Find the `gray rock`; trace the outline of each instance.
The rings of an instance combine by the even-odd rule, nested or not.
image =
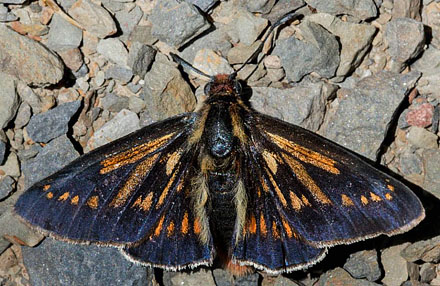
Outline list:
[[[265,14],[269,13],[275,4],[277,2],[274,0],[258,0],[256,1],[242,1],[245,6],[249,12],[256,13],[261,13]]]
[[[255,87],[252,89],[253,93],[251,100],[252,106],[257,110],[269,115],[276,117],[293,124],[299,125],[312,131],[316,131],[322,123],[324,116],[326,103],[329,97],[334,94],[336,89],[331,85],[320,83],[308,83],[288,89],[281,89],[261,87]]]
[[[134,28],[139,22],[143,16],[143,12],[139,6],[135,6],[132,10],[128,11],[124,10],[116,12],[115,17],[118,22],[120,29],[121,27],[122,34],[119,38],[122,40],[126,40],[127,39]]]
[[[418,21],[421,21],[421,15],[420,15],[422,0],[401,0],[399,1],[394,1],[393,5],[394,4],[392,12],[392,17],[393,19],[400,18],[410,18],[414,19]]]
[[[129,49],[128,58],[128,65],[131,69],[135,75],[138,75],[143,78],[149,69],[155,58],[156,54],[156,50],[150,46],[143,44],[139,42],[133,42]]]
[[[129,38],[129,42],[138,42],[142,44],[148,45],[152,45],[158,41],[158,39],[152,35],[152,31],[151,33],[152,27],[150,26],[143,26],[139,25],[134,27],[134,28],[130,34]]]
[[[37,144],[30,145],[28,149],[19,150],[17,154],[21,162],[22,161],[28,160],[35,157],[41,151],[43,147],[41,145]]]
[[[404,259],[410,262],[415,262],[421,260],[425,262],[438,263],[440,260],[440,236],[437,236],[428,240],[418,241],[408,246],[401,251],[401,254]]]
[[[238,277],[235,280],[235,285],[240,286],[257,286],[260,277],[258,273],[252,273],[254,274],[249,274],[244,276]]]
[[[440,50],[430,45],[427,49],[423,51],[423,53],[420,58],[419,58],[411,65],[411,69],[420,71],[421,72],[425,75],[429,75],[436,74],[440,73]]]
[[[349,258],[345,264],[343,268],[350,273],[353,277],[358,279],[363,278],[368,278],[366,279],[373,282],[378,280],[382,275],[378,260],[377,250],[364,250],[351,254]]]
[[[437,276],[436,269],[436,265],[435,265],[431,263],[426,263],[422,265],[420,269],[420,280],[422,283],[425,282],[430,282]]]
[[[405,244],[395,245],[390,247],[382,251],[381,259],[384,271],[384,276],[381,281],[386,285],[400,285],[408,279],[408,273],[405,259],[400,255],[401,251],[407,247],[410,243],[403,243]]]
[[[230,74],[235,71],[230,65],[227,60],[216,53],[212,50],[208,49],[200,49],[197,53],[194,59],[193,66],[208,75],[226,74]],[[192,74],[199,77],[201,76],[191,71],[191,75]],[[207,77],[201,77],[205,79]]]
[[[115,38],[109,38],[105,39],[101,39],[97,46],[97,52],[99,53],[109,60],[118,65],[122,67],[127,67],[128,53],[127,49],[124,45],[119,39]]]
[[[62,135],[48,143],[39,153],[36,157],[23,162],[22,168],[25,178],[25,187],[27,188],[39,181],[59,170],[78,157],[80,156],[66,135]]]
[[[70,120],[73,116],[78,110],[81,104],[81,100],[67,103],[61,105],[46,112],[35,115],[31,118],[27,127],[27,131],[31,139],[36,142],[42,142],[47,143],[52,139],[60,136],[67,133],[68,129],[68,124]]]
[[[105,75],[106,79],[114,79],[119,81],[120,83],[125,84],[131,80],[133,76],[133,72],[128,68],[116,65],[112,65],[105,71]]]
[[[118,113],[109,121],[103,125],[100,129],[95,131],[93,135],[87,143],[86,151],[89,151],[126,135],[130,133],[135,131],[140,128],[139,124],[139,120],[138,116],[134,112],[124,109]]]
[[[59,3],[64,10],[64,11],[68,11],[71,7],[77,0],[61,0],[58,2],[56,3]]]
[[[437,48],[438,49],[440,49],[440,24],[438,20],[438,15],[440,11],[440,8],[438,4],[438,1],[433,1],[435,2],[425,4],[425,3],[422,11],[423,15],[423,23],[430,28],[431,40],[430,44]]]
[[[280,57],[288,79],[292,81],[299,81],[306,75],[312,72],[318,73],[321,77],[330,78],[334,76],[340,62],[339,49],[339,45],[335,37],[320,25],[307,20],[298,26],[304,36],[304,42],[292,37],[285,39],[277,40],[275,49],[272,54]]]
[[[49,26],[50,28],[46,45],[53,50],[58,51],[65,51],[70,49],[77,48],[80,46],[82,39],[82,30],[68,22],[59,15],[55,13],[53,17]]]
[[[17,87],[17,91],[20,96],[21,99],[25,102],[31,106],[33,113],[40,113],[42,108],[42,103],[40,97],[35,94],[32,89],[23,83],[22,82],[18,82]]]
[[[99,38],[104,38],[114,34],[118,31],[115,23],[112,17],[108,11],[102,7],[94,3],[89,0],[78,0],[72,5],[68,11],[68,14],[85,28],[86,31],[89,32]]]
[[[228,35],[224,26],[217,28],[211,32],[198,38],[183,50],[180,56],[189,62],[193,62],[196,55],[201,49],[209,49],[219,51],[221,55],[226,56],[228,52],[232,45],[229,41],[231,39]]]
[[[16,15],[9,11],[7,7],[2,4],[0,4],[0,22],[8,22],[15,21],[19,18]],[[0,3],[4,2],[0,0]]]
[[[184,285],[196,285],[216,286],[211,272],[204,269],[201,269],[191,273],[164,273],[164,276],[168,276],[170,278],[163,280],[168,280],[169,284],[164,282],[165,286]]]
[[[420,75],[418,72],[411,72],[404,75],[390,72],[381,72],[381,73],[367,77],[356,83],[354,89],[344,89],[340,91],[342,95],[333,103],[333,108],[326,117],[324,124],[320,131],[325,137],[342,145],[373,160],[376,160],[376,155],[387,133],[387,129],[394,116],[395,111],[407,94],[415,84]]]
[[[272,23],[274,23],[287,13],[287,11],[292,11],[297,10],[297,12],[306,15],[310,14],[311,11],[308,7],[304,7],[299,9],[297,8],[304,6],[305,3],[304,0],[278,0],[280,1],[276,1],[275,5],[268,14],[264,14],[261,16],[267,19]]]
[[[154,121],[161,120],[174,115],[194,110],[196,104],[196,100],[191,88],[183,78],[179,70],[163,56],[158,54],[155,61],[152,66],[150,71],[146,75],[144,79],[145,82],[142,95],[143,98],[146,103],[146,111]]]
[[[139,92],[142,87],[142,85],[140,84],[135,84],[131,82],[127,84],[127,86],[130,90],[131,92],[135,94]]]
[[[407,138],[410,144],[418,148],[435,149],[439,148],[438,147],[438,136],[434,134],[423,128],[415,126],[411,126],[408,133],[407,134]]]
[[[418,56],[423,49],[425,36],[424,27],[422,23],[413,19],[407,18],[398,18],[390,21],[386,26],[385,37],[388,43],[389,48],[388,51],[389,55],[396,61],[400,63],[404,63]],[[406,31],[403,34],[402,31]]]
[[[152,271],[146,271],[145,267],[130,262],[123,258],[119,250],[113,248],[90,245],[75,245],[50,239],[46,239],[38,247],[32,248],[22,248],[24,263],[28,271],[32,285],[51,285],[55,286],[68,285],[103,285],[152,286]],[[114,271],[116,267],[119,271]]]
[[[22,4],[27,0],[0,0],[0,3],[5,4]]]
[[[115,13],[124,10],[125,6],[125,4],[121,1],[104,0],[102,1],[101,2],[102,6],[106,7],[105,8],[113,13]],[[132,1],[128,1],[126,2],[130,2]]]
[[[60,59],[46,48],[39,43],[15,32],[5,26],[0,25],[0,61],[2,64],[2,72],[12,75],[18,78],[28,84],[38,86],[45,86],[57,83],[63,78],[64,70],[64,65]]]
[[[0,173],[3,173],[3,175],[11,176],[12,177],[17,178],[21,175],[20,168],[17,155],[13,152],[10,152],[3,165],[0,166]]]
[[[419,267],[420,266],[415,263],[409,262],[407,260],[407,267],[409,278],[409,280],[413,280],[418,281],[420,277]]]
[[[258,17],[251,13],[247,11],[242,9],[238,9],[236,14],[234,15],[235,19],[228,26],[228,33],[232,38],[245,45],[250,46],[256,41],[268,24],[267,20],[261,17]]]
[[[194,6],[186,2],[182,2],[175,0],[165,0],[159,2],[153,9],[152,13],[149,18],[149,19],[153,25],[152,34],[160,40],[172,46],[180,47],[198,35],[209,29],[210,25],[206,20]]]
[[[14,121],[14,128],[19,129],[25,126],[29,121],[32,114],[30,105],[25,102],[23,102],[20,106],[18,110],[17,115]]]
[[[14,186],[13,186],[15,182],[13,178],[9,176],[5,176],[1,179],[0,180],[0,201],[1,201],[8,197],[14,190]]]
[[[360,24],[345,22],[336,17],[328,14],[319,13],[308,16],[309,20],[322,26],[334,35],[337,36],[341,45],[340,60],[340,64],[335,74],[341,79],[352,71],[361,64],[362,60],[370,47],[374,36],[376,33],[376,29],[374,26],[367,24]]]
[[[377,9],[373,0],[330,0],[326,1],[316,0],[305,0],[306,3],[312,7],[318,10],[318,12],[322,12],[334,15],[336,16],[341,14],[345,14],[353,16],[362,20],[365,20],[377,16]]]
[[[136,96],[130,96],[129,99],[129,110],[130,110],[138,114],[139,113],[144,109],[146,105],[144,101],[140,98]]]
[[[422,165],[423,164],[422,159],[417,153],[414,153],[409,151],[405,151],[400,155],[399,159],[399,169],[401,173],[405,176],[407,176],[413,174],[421,174],[423,170]]]
[[[228,51],[227,57],[229,64],[233,65],[234,64],[243,63],[256,51],[259,46],[261,42],[262,41],[257,41],[250,45],[250,46],[240,43],[239,43],[232,48]]]
[[[186,0],[186,2],[190,3],[197,7],[203,11],[206,12],[212,8],[217,2],[220,2],[217,0]]]
[[[20,99],[17,94],[16,87],[17,85],[15,79],[11,76],[7,75],[0,72],[0,103],[1,101],[0,108],[0,129],[5,128],[8,124],[15,116],[19,107],[20,103]]]
[[[350,274],[343,269],[341,268],[336,268],[334,269],[329,271],[323,274],[320,278],[318,283],[313,285],[320,286],[332,286],[336,285],[365,286],[379,286],[379,284],[365,280],[361,279],[354,279],[354,278],[350,276]]]
[[[1,166],[3,162],[5,157],[6,149],[6,143],[0,140],[0,164]]]
[[[430,149],[431,150],[426,150],[422,153],[423,163],[423,167],[425,174],[423,185],[424,189],[440,199],[440,164],[437,162],[440,162],[440,150]]]
[[[122,96],[118,96],[113,93],[109,93],[101,99],[101,106],[104,110],[108,110],[112,112],[119,112],[123,109],[127,109],[129,100],[128,97]]]

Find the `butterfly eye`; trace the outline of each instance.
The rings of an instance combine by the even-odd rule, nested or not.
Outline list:
[[[234,85],[234,89],[237,94],[241,94],[242,92],[242,88],[241,84],[237,81],[235,81]]]
[[[211,88],[211,84],[210,82],[206,84],[204,88],[204,94],[208,96],[210,93]]]

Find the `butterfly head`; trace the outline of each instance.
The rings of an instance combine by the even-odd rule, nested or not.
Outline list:
[[[213,76],[209,82],[205,86],[204,91],[205,95],[210,96],[240,96],[242,89],[241,85],[236,78],[235,74],[218,74],[220,75]]]

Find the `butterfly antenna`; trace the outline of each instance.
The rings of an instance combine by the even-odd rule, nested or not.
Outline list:
[[[210,79],[212,79],[212,76],[208,75],[205,73],[194,67],[189,63],[183,59],[179,56],[173,53],[170,53],[170,55],[173,59],[174,61],[180,65],[185,69],[188,69],[195,72],[200,75],[204,76]]]
[[[269,29],[262,40],[260,45],[259,46],[254,52],[235,72],[230,75],[230,78],[235,78],[240,70],[244,68],[245,66],[256,58],[262,50],[267,40],[274,30],[281,25],[282,25],[289,21],[299,18],[303,14],[297,14],[295,13],[298,9],[303,8],[307,4],[303,4],[295,9],[295,10],[289,12],[282,17],[273,24]],[[261,62],[264,57],[263,57],[258,61],[258,65]],[[253,72],[246,78],[246,80],[251,76]]]

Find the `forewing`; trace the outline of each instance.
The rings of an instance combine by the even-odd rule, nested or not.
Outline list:
[[[260,174],[259,165],[250,157],[245,158],[244,178],[248,196],[246,221],[244,229],[239,233],[235,232],[235,236],[239,235],[240,237],[237,241],[232,243],[233,255],[233,261],[243,265],[249,265],[272,274],[276,274],[284,272],[289,272],[309,267],[324,258],[327,249],[320,249],[313,246],[306,242],[304,238],[288,223],[287,219],[278,209],[275,201],[270,193],[264,190],[261,180],[263,179]]]
[[[182,115],[151,125],[82,156],[61,170],[33,186],[20,197],[15,206],[15,210],[24,220],[56,237],[76,242],[93,242],[118,245],[136,242],[149,235],[159,223],[160,217],[164,215],[178,195],[185,182],[185,175],[192,163],[194,150],[186,151],[184,147],[193,122],[193,115]]]
[[[352,153],[340,146],[322,137],[302,128],[262,114],[256,113],[247,119],[246,125],[252,135],[251,141],[252,147],[250,153],[255,163],[260,165],[259,173],[263,190],[270,195],[281,215],[285,217],[287,224],[292,230],[317,247],[324,247],[342,243],[350,243],[383,234],[391,235],[407,231],[419,223],[424,217],[424,210],[419,200],[410,189],[398,181],[368,164]]]

